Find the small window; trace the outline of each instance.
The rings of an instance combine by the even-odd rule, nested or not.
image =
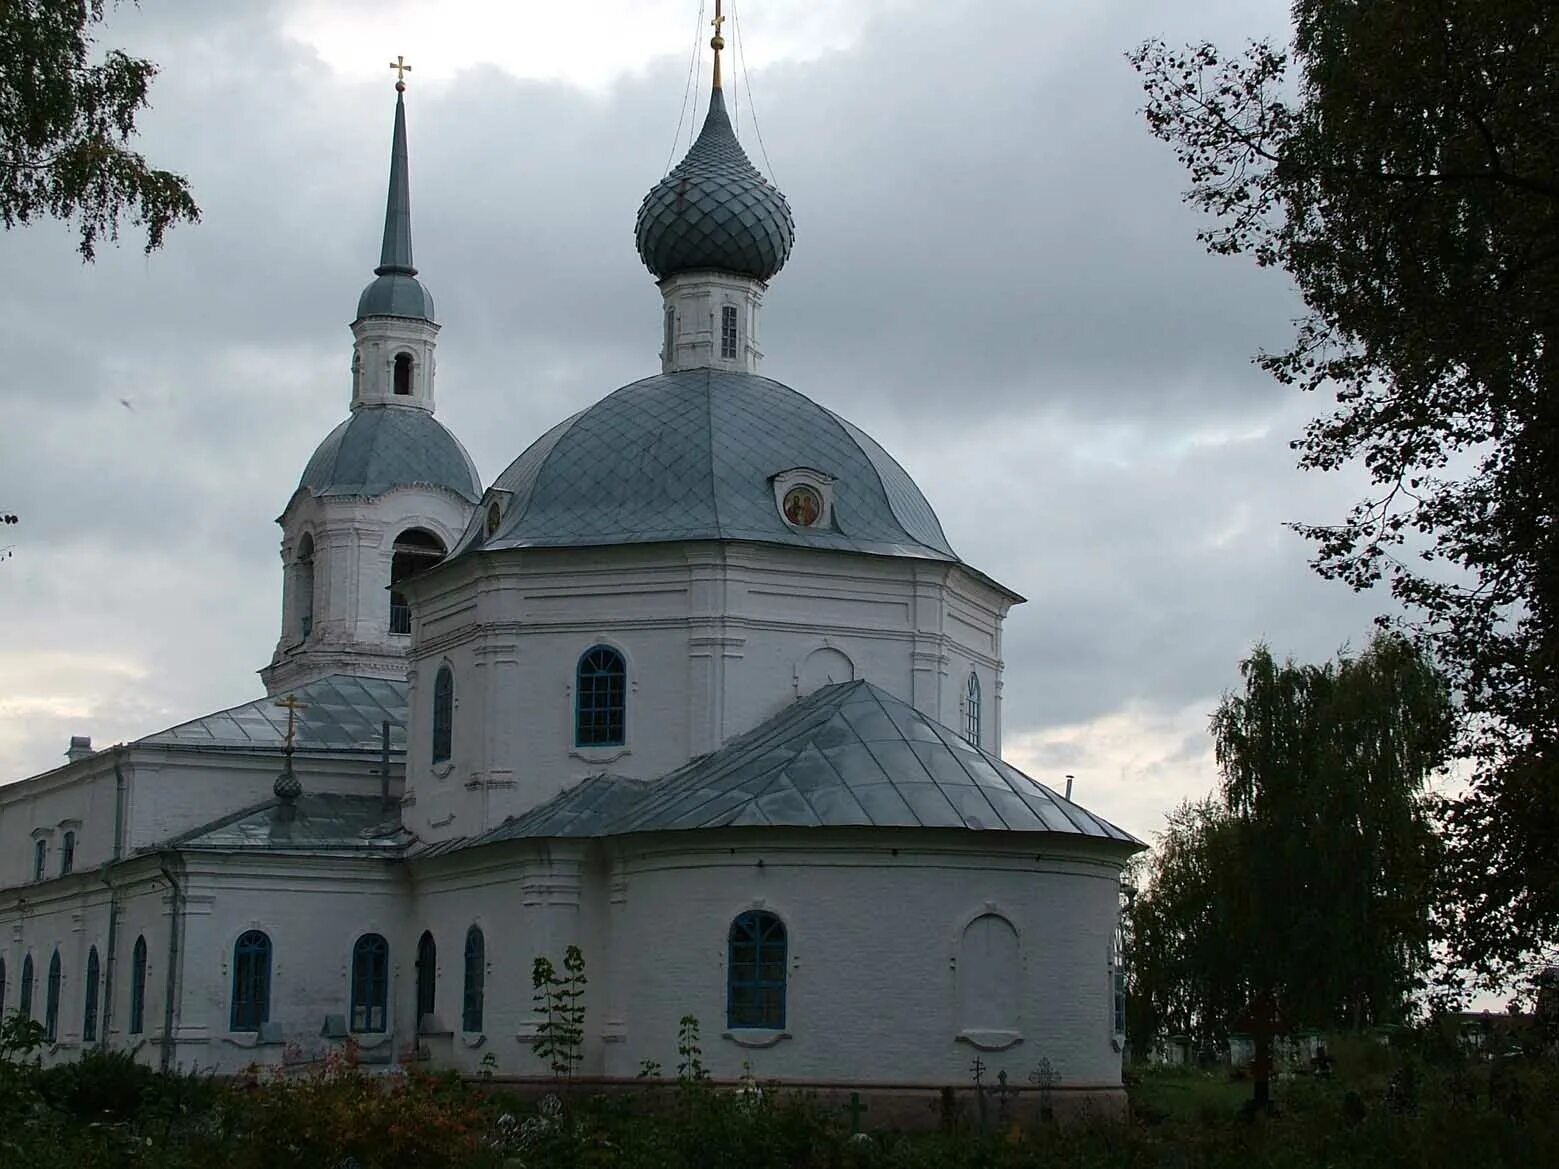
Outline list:
[[[586,651],[579,660],[576,679],[576,745],[581,747],[600,746],[621,746],[625,740],[626,667],[622,655],[610,647],[598,645]]]
[[[46,1009],[44,1027],[46,1038],[51,1042],[56,1042],[58,1037],[59,1008],[62,983],[62,971],[60,955],[57,948],[52,955],[48,971],[46,990]]]
[[[737,320],[738,314],[735,306],[727,305],[722,307],[721,340],[721,359],[735,359],[738,354],[737,331]]]
[[[352,395],[355,400],[361,394],[361,377],[362,361],[360,352],[354,349],[351,365]]]
[[[95,1042],[97,1037],[99,980],[100,976],[99,958],[97,949],[94,945],[89,951],[85,974],[84,1001],[82,1029],[82,1042]]]
[[[1126,972],[1124,962],[1123,933],[1118,925],[1113,936],[1109,960],[1109,971],[1112,1011],[1111,1010],[1113,1033],[1116,1037],[1124,1037],[1126,1030]]]
[[[485,939],[481,929],[473,924],[468,930],[465,946],[464,992],[463,997],[462,1028],[466,1033],[481,1032],[483,1025],[485,974]]]
[[[441,666],[436,675],[433,698],[432,737],[432,763],[447,762],[452,756],[453,675],[451,669],[447,664]]]
[[[403,352],[396,355],[393,367],[393,391],[396,396],[409,396],[412,392],[412,383],[413,361],[411,354]]]
[[[129,1033],[133,1035],[143,1034],[144,1029],[144,1015],[147,966],[147,948],[144,936],[138,936],[133,948],[132,959],[130,1002]]]
[[[977,674],[971,670],[966,683],[964,719],[964,738],[971,744],[978,747],[980,743],[981,727],[981,689]]]
[[[42,881],[46,876],[47,844],[44,839],[35,840],[33,875],[34,881]]]
[[[675,310],[671,305],[667,305],[664,314],[663,339],[663,360],[669,363],[674,359],[675,335]]]
[[[498,502],[494,501],[489,504],[486,514],[485,525],[485,537],[490,538],[497,533],[501,521],[501,509]]]
[[[76,843],[76,835],[74,831],[67,831],[63,834],[60,861],[60,872],[62,876],[73,872]]]
[[[24,956],[21,972],[21,980],[19,990],[18,1012],[25,1019],[32,1020],[34,979],[34,967],[32,954]]]
[[[295,574],[296,604],[299,620],[299,630],[301,638],[306,639],[311,635],[313,622],[315,582],[314,561],[314,542],[311,534],[305,533],[300,540],[295,561]]]
[[[402,532],[393,543],[390,583],[390,633],[395,634],[409,634],[411,630],[411,613],[408,601],[397,587],[399,583],[429,568],[444,557],[446,549],[438,537],[423,529],[413,528]]]
[[[272,945],[267,935],[260,930],[249,930],[237,939],[234,949],[232,997],[230,1015],[230,1029],[234,1032],[258,1032],[262,1024],[268,1021]]]
[[[783,922],[774,914],[764,911],[749,911],[741,914],[732,922],[728,936],[728,1028],[782,1029],[785,1025],[786,1009],[787,935]]]
[[[366,934],[358,939],[353,951],[351,991],[351,1031],[381,1033],[387,1031],[388,947],[384,938],[377,934]]]
[[[436,973],[437,961],[436,942],[430,931],[424,931],[419,940],[416,961],[416,976],[417,1026],[420,1032],[424,1019],[434,1014],[436,1007]]]

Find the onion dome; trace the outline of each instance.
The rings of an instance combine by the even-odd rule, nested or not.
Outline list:
[[[358,303],[357,317],[392,316],[435,321],[432,296],[416,278],[417,272],[412,259],[407,141],[404,104],[404,83],[398,83],[392,145],[392,157],[380,264],[375,270],[376,279],[365,288]]]
[[[649,271],[659,280],[696,270],[715,270],[768,281],[783,268],[794,242],[794,224],[787,198],[752,165],[734,134],[717,80],[702,131],[683,161],[646,194],[638,213],[636,228],[637,251]]]

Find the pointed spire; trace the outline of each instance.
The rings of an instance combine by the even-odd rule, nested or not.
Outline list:
[[[392,144],[392,155],[380,265],[375,270],[376,275],[399,274],[415,276],[417,270],[413,265],[411,239],[407,141],[404,104],[404,73],[412,68],[401,58],[390,66],[398,71],[398,79],[395,86],[397,94]]]

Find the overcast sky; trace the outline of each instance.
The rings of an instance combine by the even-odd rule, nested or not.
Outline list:
[[[0,390],[5,398],[0,507],[23,515],[0,571],[0,780],[56,766],[72,733],[105,745],[258,696],[280,611],[279,515],[313,447],[347,411],[352,309],[378,258],[397,52],[414,64],[408,95],[415,258],[440,310],[438,416],[465,442],[487,482],[555,421],[658,367],[660,296],[634,254],[631,228],[640,197],[686,147],[688,122],[673,146],[693,42],[697,0],[601,0],[588,6],[522,0],[243,0],[148,0],[117,10],[103,39],[161,64],[139,144],[154,162],[188,175],[205,217],[148,260],[133,237],[83,267],[68,228],[46,224],[0,234]],[[1206,719],[1254,641],[1312,660],[1365,640],[1382,597],[1356,597],[1308,571],[1306,546],[1283,522],[1340,517],[1359,480],[1296,472],[1287,442],[1323,403],[1272,383],[1250,364],[1253,352],[1285,343],[1300,307],[1282,276],[1201,252],[1173,154],[1145,131],[1139,82],[1122,55],[1148,36],[1237,44],[1286,31],[1288,0],[752,0],[737,6],[751,76],[732,85],[747,151],[763,165],[752,114],[797,222],[796,250],[765,299],[766,372],[862,425],[918,479],[962,558],[1029,597],[1006,624],[1005,755],[1047,783],[1075,773],[1079,801],[1146,838],[1177,801],[1215,783]]]

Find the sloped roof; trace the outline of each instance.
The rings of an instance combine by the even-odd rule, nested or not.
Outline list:
[[[863,680],[825,687],[750,732],[655,782],[642,799],[607,827],[610,834],[743,826],[961,828],[982,831],[1043,832],[1090,837],[1140,847],[1142,842],[943,727],[907,703]]]
[[[384,720],[391,721],[391,752],[404,752],[408,686],[406,682],[345,675],[330,675],[289,691],[304,707],[298,711],[295,745],[298,751],[379,751]],[[288,717],[287,710],[276,705],[276,698],[266,697],[182,723],[136,741],[143,745],[181,745],[280,750],[284,746]]]
[[[740,540],[958,562],[932,508],[906,471],[870,436],[812,400],[774,380],[746,372],[694,369],[659,374],[625,386],[542,435],[496,479],[492,491],[508,494],[495,529],[487,533],[485,509],[473,519],[457,554],[473,549],[598,546],[688,540]],[[773,476],[801,467],[834,477],[833,525],[799,529],[785,522],[774,500]]]
[[[305,791],[291,806],[276,798],[206,824],[147,851],[168,847],[195,850],[233,851],[237,850],[355,852],[389,856],[398,855],[410,841],[410,835],[401,825],[398,805],[385,808],[379,797]]]
[[[321,442],[303,472],[299,485],[317,496],[377,496],[398,487],[431,486],[444,488],[473,503],[483,493],[479,474],[461,443],[423,407],[391,404],[375,404],[358,407]]]

